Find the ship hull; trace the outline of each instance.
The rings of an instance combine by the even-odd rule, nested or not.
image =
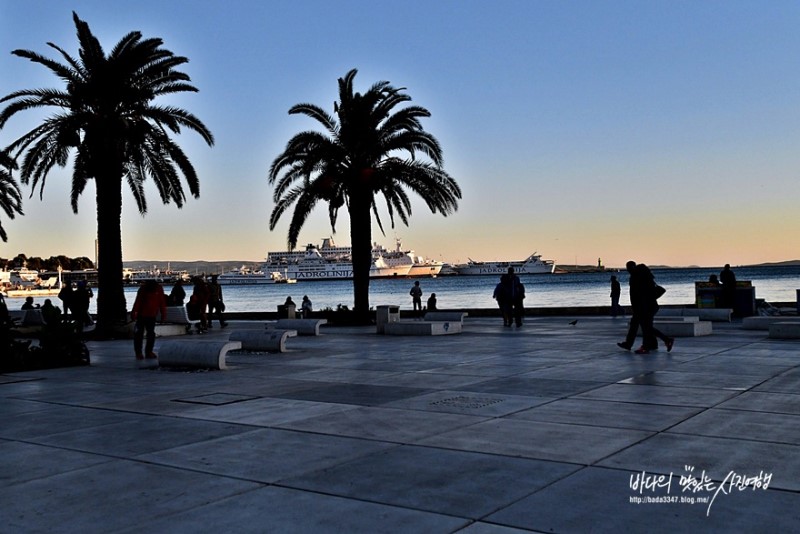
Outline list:
[[[282,270],[288,278],[304,281],[343,280],[351,280],[353,277],[353,272],[352,265],[348,263],[342,263],[322,265],[304,265],[301,261],[300,263],[281,266]],[[370,272],[370,279],[402,277],[408,275],[409,267],[400,267],[372,268]]]
[[[456,265],[453,268],[458,275],[467,275],[471,276],[488,275],[499,275],[507,273],[509,269],[513,267],[515,274],[519,275],[534,274],[550,274],[554,272],[555,266],[551,260],[541,260],[538,255],[530,258],[526,261],[506,262],[470,262],[466,264]]]

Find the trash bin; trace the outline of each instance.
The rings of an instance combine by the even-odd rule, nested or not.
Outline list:
[[[381,305],[376,307],[376,325],[378,334],[385,334],[385,325],[388,323],[398,322],[400,318],[399,306]]]
[[[283,304],[277,306],[278,319],[296,319],[295,310],[296,308],[294,304],[287,305]]]

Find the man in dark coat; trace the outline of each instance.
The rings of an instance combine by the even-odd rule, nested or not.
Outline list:
[[[736,277],[729,264],[726,264],[720,274],[719,279],[722,286],[722,304],[724,307],[733,309],[735,300]]]

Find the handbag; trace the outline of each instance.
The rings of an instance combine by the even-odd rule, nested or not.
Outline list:
[[[654,290],[654,294],[656,299],[661,298],[659,297],[663,296],[666,291],[666,289],[660,285],[656,284]]]

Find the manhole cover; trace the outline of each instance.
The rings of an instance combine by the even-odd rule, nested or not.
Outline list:
[[[495,404],[503,402],[504,399],[491,398],[487,397],[457,396],[428,403],[431,406],[444,406],[465,409],[477,409],[486,407]]]

